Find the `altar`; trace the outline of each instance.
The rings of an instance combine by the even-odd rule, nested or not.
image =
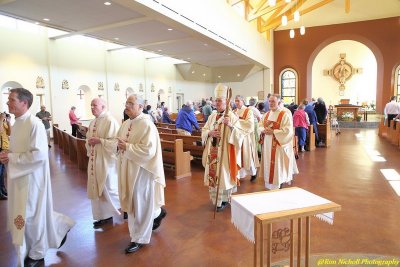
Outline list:
[[[327,222],[333,224],[333,211],[341,211],[341,206],[333,202],[298,187],[292,187],[279,190],[264,191],[246,194],[232,195],[231,204],[232,222],[236,227],[249,241],[254,242],[254,266],[271,266],[272,236],[272,223],[286,220],[290,222],[290,266],[294,265],[295,240],[294,239],[295,224],[297,221],[297,266],[301,266],[302,242],[303,237],[302,220],[305,217],[305,266],[309,266],[310,246],[310,227],[311,221],[310,216],[314,215]]]
[[[362,108],[362,106],[347,104],[342,104],[340,105],[335,105],[337,116],[338,117],[342,116],[343,114],[348,112],[353,114],[353,119],[355,122],[358,115],[359,108]]]

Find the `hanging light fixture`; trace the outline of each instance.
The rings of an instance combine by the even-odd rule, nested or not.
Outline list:
[[[276,0],[268,0],[269,7],[270,6],[275,6],[276,4]]]
[[[290,0],[285,0],[286,3],[290,3],[292,1]]]
[[[284,14],[281,18],[281,22],[282,26],[286,26],[288,22],[286,14],[285,16]]]
[[[289,33],[291,39],[293,39],[295,37],[295,33],[294,29],[291,29]]]
[[[305,34],[305,26],[301,26],[300,29],[300,34],[303,35]]]
[[[300,20],[300,13],[297,9],[294,13],[294,21],[297,22]]]

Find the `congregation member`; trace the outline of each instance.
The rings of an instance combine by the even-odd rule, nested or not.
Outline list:
[[[269,98],[271,95],[271,93],[268,93],[268,94],[263,104],[264,104],[264,113],[269,111],[270,109],[269,102]]]
[[[51,147],[50,140],[50,122],[52,118],[50,113],[47,110],[46,112],[46,107],[43,105],[41,105],[40,110],[40,112],[36,113],[36,117],[37,117],[42,120],[43,124],[44,124],[47,136],[48,145],[49,149]]]
[[[398,116],[400,113],[400,107],[399,103],[396,102],[396,96],[392,96],[390,99],[390,102],[385,105],[384,112],[385,116],[387,119],[387,126],[390,127],[391,122],[394,118],[398,118]]]
[[[0,114],[0,152],[3,151],[8,151],[9,147],[9,137],[11,133],[11,126],[10,122],[11,116],[9,115],[4,112]],[[6,169],[4,164],[0,163],[0,200],[7,200],[8,193],[5,185],[5,181]]]
[[[314,110],[314,106],[309,104],[307,100],[303,100],[303,105],[305,105],[305,109],[304,110],[307,114],[309,119],[310,125],[313,125],[313,131],[315,136],[316,146],[322,146],[322,144],[319,138],[318,131],[317,122],[317,118],[316,114]],[[309,134],[314,134],[310,132]]]
[[[216,105],[217,111],[211,114],[202,130],[202,141],[205,146],[202,158],[202,163],[205,169],[204,178],[204,185],[208,187],[210,199],[215,207],[216,204],[218,212],[224,210],[228,205],[230,200],[231,194],[237,192],[237,185],[239,185],[238,172],[239,169],[237,164],[235,155],[236,153],[235,146],[228,142],[233,140],[235,144],[240,142],[236,139],[240,138],[239,134],[233,134],[234,129],[233,124],[237,121],[237,117],[231,110],[227,111],[227,117],[224,117],[224,113],[227,107],[226,93],[228,88],[222,84],[218,84],[215,90]],[[216,200],[218,184],[219,183],[218,199]]]
[[[120,208],[118,192],[118,180],[116,164],[116,157],[114,152],[115,144],[115,140],[119,127],[118,123],[107,110],[107,106],[105,100],[101,98],[96,98],[91,101],[91,111],[95,118],[90,124],[86,136],[86,149],[89,159],[87,171],[88,178],[87,183],[87,193],[88,197],[91,201],[93,219],[96,221],[93,224],[94,228],[98,228],[107,223],[112,222],[113,216],[120,215],[119,208]]]
[[[257,149],[257,155],[258,157],[258,153],[261,152],[261,147],[259,143],[258,126],[261,119],[262,115],[258,109],[256,107],[256,99],[250,97],[248,109],[249,108],[253,111],[254,121],[254,134],[255,142]],[[254,177],[253,182],[255,179]]]
[[[317,118],[317,120],[318,124],[322,124],[326,122],[325,121],[327,116],[327,109],[325,103],[321,97],[320,97],[316,99],[318,100],[317,101],[314,106],[314,110],[316,114]]]
[[[12,242],[16,247],[19,266],[38,266],[43,265],[47,250],[51,248],[59,248],[64,244],[69,230],[74,226],[75,222],[68,217],[53,210],[53,205],[49,162],[48,147],[45,128],[42,122],[28,111],[33,101],[33,96],[31,92],[23,88],[10,89],[7,105],[10,113],[15,114],[15,123],[12,128],[9,151],[0,152],[0,162],[8,165],[8,226],[11,233]]]
[[[173,124],[174,122],[171,118],[170,116],[168,107],[165,107],[163,108],[164,110],[162,114],[162,123],[166,123]]]
[[[239,178],[241,179],[250,174],[252,182],[256,179],[257,169],[259,166],[257,147],[255,140],[254,124],[254,117],[253,112],[251,108],[247,108],[244,104],[244,97],[238,94],[235,98],[236,109],[233,111],[238,117],[238,121],[235,125],[240,131],[243,136],[239,145],[241,147],[236,151],[240,152],[236,155],[237,159],[241,161],[241,168],[239,172]]]
[[[204,122],[206,122],[213,111],[212,106],[212,102],[210,100],[206,100],[208,101],[205,101],[205,105],[202,107],[202,111],[204,118]]]
[[[194,126],[196,130],[200,130],[196,117],[193,110],[193,104],[191,101],[187,101],[185,105],[183,105],[181,109],[178,113],[176,121],[176,129],[178,134],[185,135],[191,135],[193,130]]]
[[[298,109],[294,112],[293,119],[293,125],[295,128],[295,134],[298,138],[299,151],[304,153],[305,149],[306,139],[308,127],[310,125],[310,121],[309,120],[308,115],[304,110],[305,107],[304,104],[299,104]]]
[[[165,206],[164,189],[166,185],[163,164],[160,138],[156,127],[147,115],[142,113],[144,106],[144,101],[142,97],[134,94],[129,96],[125,105],[125,112],[129,115],[130,119],[124,122],[117,134],[117,144],[118,152],[117,165],[119,180],[119,195],[122,210],[128,213],[128,225],[131,241],[124,253],[132,253],[137,251],[144,245],[150,243],[152,231],[157,229],[168,212],[161,206]]]
[[[264,114],[260,122],[259,128],[260,138],[262,141],[262,152],[260,172],[259,176],[263,178],[267,189],[276,189],[281,188],[281,185],[285,183],[291,183],[294,173],[298,173],[297,167],[294,158],[293,147],[293,139],[294,133],[293,128],[293,124],[290,111],[280,106],[281,100],[280,96],[273,94],[269,99],[270,111]]]
[[[75,113],[76,107],[74,106],[72,106],[69,113],[69,118],[72,129],[72,136],[77,137],[77,133],[79,126],[79,119],[81,119],[77,117]]]

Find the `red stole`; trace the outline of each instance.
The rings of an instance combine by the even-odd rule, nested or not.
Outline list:
[[[281,146],[280,145],[278,141],[275,136],[276,135],[273,135],[272,140],[271,159],[270,164],[269,179],[269,183],[272,184],[273,182],[274,173],[275,167],[275,160],[276,150],[277,146]],[[285,113],[284,111],[280,111],[279,115],[278,116],[277,121],[272,121],[268,120],[269,114],[270,116],[270,110],[265,116],[263,124],[264,128],[277,129],[279,129],[283,117]]]

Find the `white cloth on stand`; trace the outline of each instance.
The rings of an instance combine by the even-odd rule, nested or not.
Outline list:
[[[232,196],[231,205],[231,221],[240,232],[250,241],[254,243],[255,242],[254,231],[254,216],[262,214],[303,208],[326,204],[331,203],[331,201],[300,188],[294,188],[296,189],[281,190],[270,192],[272,191],[266,191],[263,193],[236,195]],[[318,214],[317,217],[328,223],[333,224],[333,212],[328,212],[330,213]]]

